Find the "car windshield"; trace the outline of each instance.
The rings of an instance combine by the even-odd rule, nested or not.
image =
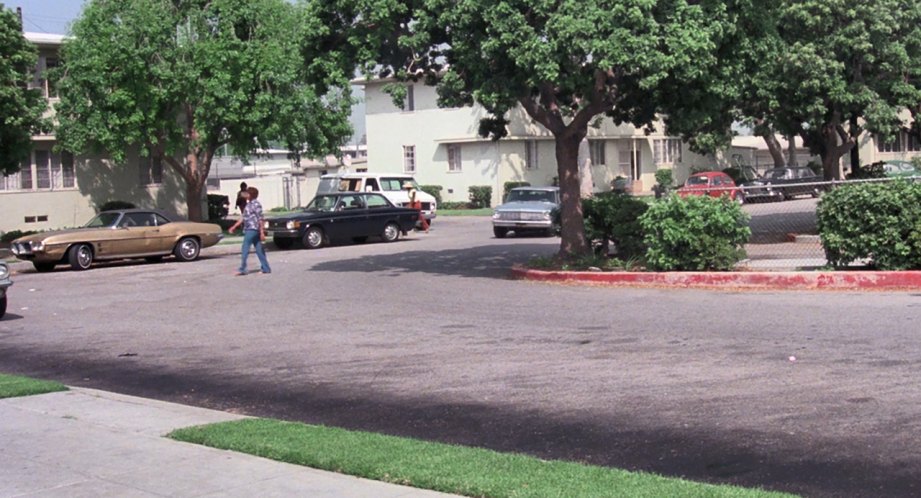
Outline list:
[[[120,213],[114,212],[103,212],[92,219],[83,227],[89,228],[112,227],[120,217]]]
[[[336,205],[339,196],[326,195],[328,196],[316,196],[304,209],[305,211],[312,212],[332,212]]]
[[[512,190],[509,194],[506,200],[508,202],[547,202],[554,203],[556,202],[555,197],[553,192],[544,190]]]
[[[764,174],[764,178],[769,179],[783,179],[787,177],[787,170],[783,169],[773,169],[768,171]]]
[[[707,176],[692,176],[687,179],[686,185],[690,186],[701,185],[706,185],[710,182]]]

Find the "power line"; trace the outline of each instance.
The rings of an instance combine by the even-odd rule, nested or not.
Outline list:
[[[26,17],[23,17],[24,21],[30,24],[35,27],[40,31],[44,33],[49,33],[50,35],[50,31],[49,31],[44,28],[40,26],[30,19]]]

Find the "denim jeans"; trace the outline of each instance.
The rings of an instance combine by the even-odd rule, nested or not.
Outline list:
[[[271,269],[266,258],[262,242],[261,242],[258,230],[244,230],[243,235],[244,235],[242,247],[242,260],[239,273],[247,273],[247,261],[251,245],[253,246],[260,263],[262,273],[270,273]]]

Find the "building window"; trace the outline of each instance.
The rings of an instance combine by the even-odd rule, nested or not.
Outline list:
[[[448,172],[462,172],[461,146],[457,144],[451,144],[447,146],[448,164]]]
[[[51,189],[52,185],[52,180],[50,156],[48,151],[35,150],[34,154],[35,164],[35,185],[37,189]]]
[[[602,166],[606,165],[605,141],[601,140],[593,140],[589,141],[590,157],[592,165],[597,166]]]
[[[73,155],[66,153],[58,154],[47,150],[35,150],[28,159],[24,160],[20,165],[20,172],[4,177],[0,177],[0,190],[8,191],[23,190],[50,190],[75,187],[75,172]]]
[[[404,172],[410,173],[414,173],[416,170],[416,166],[415,147],[413,144],[408,146],[403,146],[403,154]]]
[[[57,98],[58,96],[55,83],[48,77],[48,71],[55,69],[59,63],[57,58],[52,58],[45,58],[45,62],[41,80],[42,82],[42,89],[43,93],[46,98]]]
[[[60,157],[61,175],[62,180],[61,185],[64,188],[75,188],[75,167],[74,158],[72,154],[68,152],[63,152]]]
[[[875,136],[878,152],[887,153],[921,152],[921,137],[919,137],[917,132],[914,133],[909,130],[902,130],[889,137],[878,135]]]
[[[666,164],[674,164],[680,162],[682,153],[680,139],[658,139],[654,141],[654,161],[657,165]]]
[[[539,168],[538,143],[536,140],[528,140],[525,144],[526,151],[525,160],[525,168],[529,170],[535,170]]]
[[[138,163],[140,179],[140,186],[158,185],[162,183],[162,162],[160,158],[151,156],[149,157],[140,157]]]

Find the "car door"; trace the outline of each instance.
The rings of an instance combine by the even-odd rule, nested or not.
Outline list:
[[[326,229],[328,237],[332,239],[342,239],[365,236],[368,230],[368,214],[363,195],[357,193],[355,194],[349,194],[340,196],[330,223]]]
[[[171,222],[163,216],[156,213],[151,213],[151,229],[146,233],[151,241],[151,251],[161,253],[168,253],[172,251],[178,236],[175,229],[176,225]]]
[[[147,254],[152,252],[153,239],[151,238],[152,220],[152,213],[144,212],[126,212],[117,224],[115,237],[109,243],[109,256],[127,256]]]
[[[368,215],[368,222],[366,235],[379,235],[383,232],[387,222],[397,218],[394,214],[394,209],[391,203],[383,196],[379,194],[368,194],[365,198]]]

